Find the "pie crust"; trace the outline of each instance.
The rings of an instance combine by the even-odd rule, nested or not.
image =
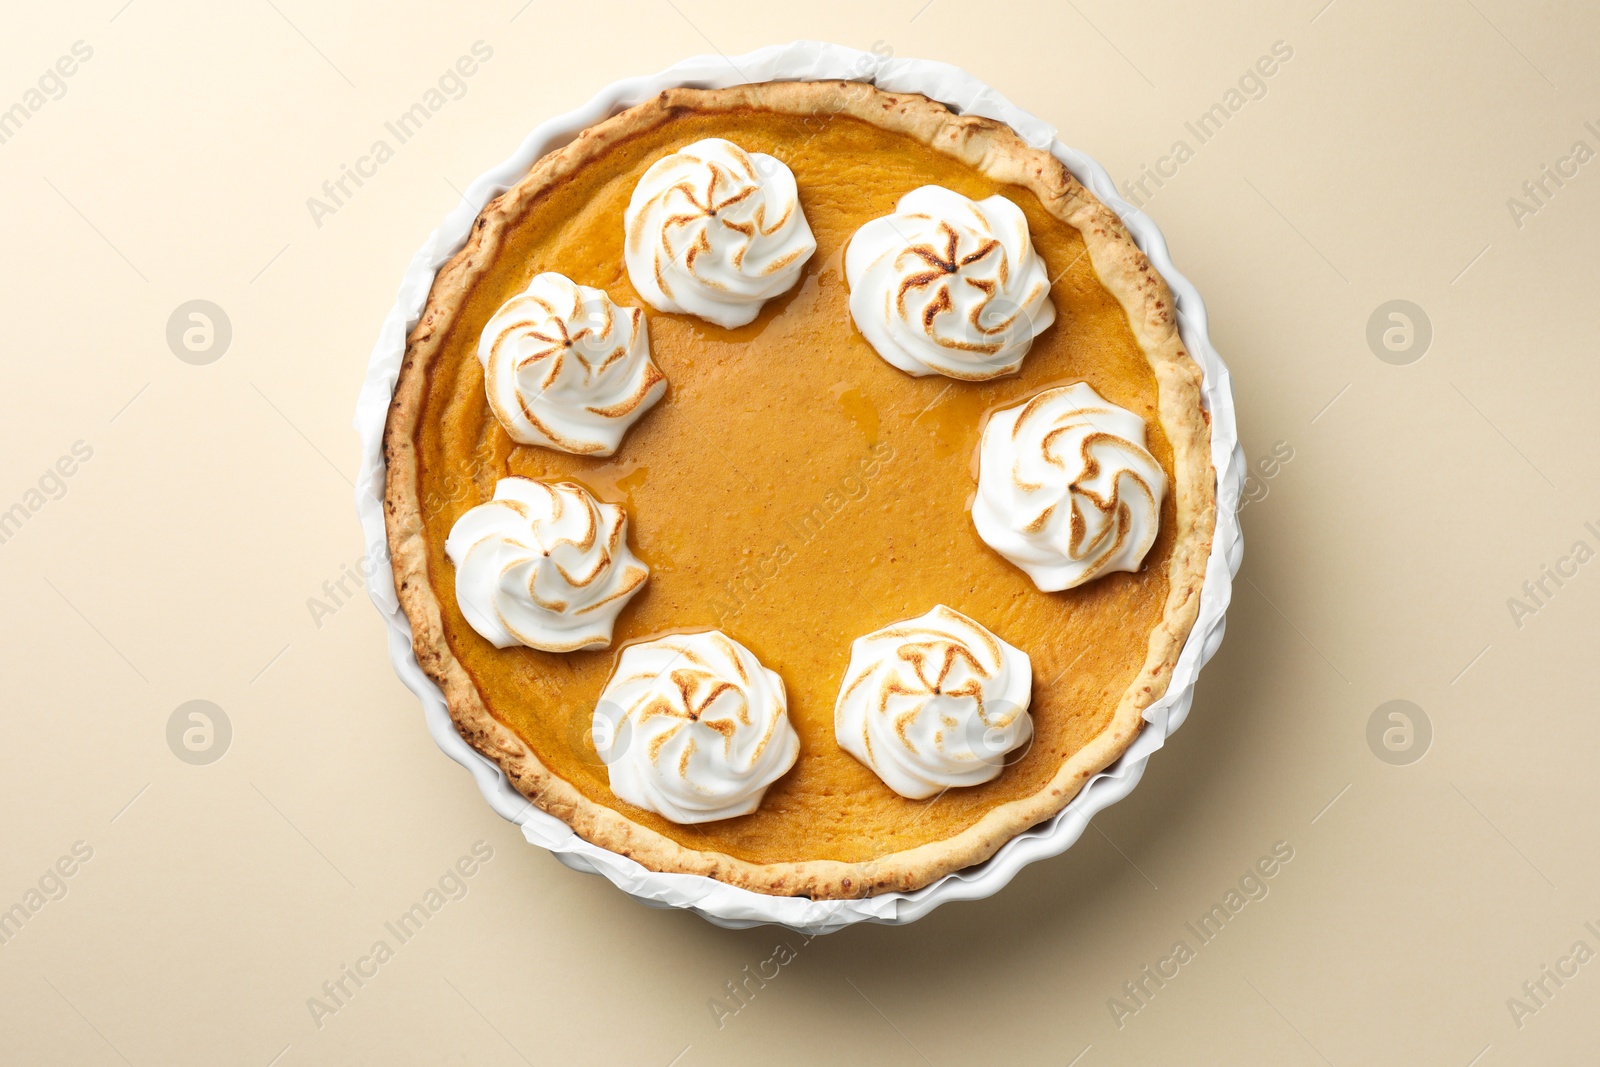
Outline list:
[[[887,93],[855,81],[762,83],[715,90],[672,89],[596,125],[536,163],[526,177],[483,209],[464,248],[438,273],[420,322],[410,336],[383,437],[387,476],[384,509],[397,593],[411,625],[415,652],[422,669],[440,685],[461,736],[503,769],[515,789],[587,840],[659,872],[700,874],[761,893],[840,899],[917,889],[948,873],[984,861],[1011,838],[1058,813],[1092,776],[1119,758],[1139,731],[1144,709],[1162,696],[1197,613],[1215,521],[1215,474],[1210,458],[1210,421],[1201,399],[1201,373],[1182,344],[1171,292],[1117,218],[1046,151],[1029,147],[1011,128],[988,119],[957,115],[923,96]],[[451,648],[429,573],[429,552],[421,495],[417,439],[432,364],[463,305],[522,213],[544,193],[559,186],[614,146],[690,113],[743,110],[791,116],[847,116],[910,138],[1003,184],[1032,192],[1046,212],[1080,232],[1097,279],[1125,311],[1128,326],[1155,375],[1159,423],[1172,449],[1173,546],[1167,561],[1168,591],[1160,620],[1150,633],[1144,662],[1102,729],[1064,761],[1042,789],[996,806],[953,836],[859,862],[819,859],[758,864],[717,851],[693,849],[590,798],[545,765],[521,737],[495,717]]]

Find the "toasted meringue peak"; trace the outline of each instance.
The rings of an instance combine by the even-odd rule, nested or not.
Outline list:
[[[875,772],[892,790],[910,799],[926,798],[949,788],[982,784],[1000,775],[1007,755],[1030,740],[1033,726],[1028,712],[1032,679],[1030,657],[972,619],[941,604],[920,617],[895,623],[856,640],[835,708],[835,728],[837,744]]]
[[[817,245],[800,204],[794,175],[784,163],[769,155],[748,152],[723,139],[707,137],[656,161],[637,183],[625,214],[625,260],[632,285],[657,311],[693,314],[728,329],[753,322],[765,301],[792,288]]]
[[[1058,591],[1078,586],[1112,570],[1136,571],[1156,538],[1167,475],[1147,449],[1145,421],[1131,412],[1106,401],[1086,382],[1040,392],[1022,404],[992,415],[982,435],[978,489],[971,516],[982,540],[1029,575],[1041,591]]]
[[[648,577],[648,567],[634,556],[627,543],[627,519],[621,505],[599,502],[582,486],[569,482],[544,482],[518,477],[499,479],[492,500],[468,510],[454,523],[444,549],[456,569],[456,597],[463,616],[476,632],[501,649],[518,644],[553,652],[608,647],[620,609],[641,589]]]
[[[1033,248],[1025,215],[1016,205],[999,194],[977,202],[946,188],[928,185],[903,195],[894,214],[869,221],[852,236],[845,259],[850,311],[858,329],[883,359],[914,377],[936,374],[978,382],[1017,372],[1036,337],[1054,322],[1056,312],[1049,294],[1050,282],[1042,259]]]
[[[661,638],[625,647],[594,712],[593,729],[597,752],[608,768],[611,789],[618,798],[680,824],[697,824],[748,814],[758,809],[767,788],[792,767],[799,753],[799,739],[788,719],[786,693],[782,678],[762,665],[748,649],[717,630]]]
[[[542,446],[576,454],[606,456],[613,454],[630,425],[665,394],[666,380],[651,359],[646,326],[641,309],[619,307],[601,290],[578,285],[559,273],[547,272],[535,276],[524,291],[504,303],[484,328],[478,347],[489,405],[512,439],[521,444]]]

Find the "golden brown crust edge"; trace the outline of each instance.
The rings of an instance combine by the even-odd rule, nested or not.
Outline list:
[[[1142,711],[1162,695],[1196,616],[1215,520],[1215,474],[1211,463],[1209,418],[1201,404],[1201,373],[1181,343],[1171,292],[1117,218],[1047,152],[1030,148],[1007,125],[955,113],[921,96],[886,93],[861,82],[767,82],[718,90],[671,89],[581,133],[574,141],[536,162],[526,177],[483,209],[464,248],[438,272],[421,320],[410,336],[383,437],[387,476],[384,508],[397,594],[412,627],[415,652],[422,669],[440,685],[461,736],[502,768],[517,790],[586,840],[661,872],[701,874],[760,893],[842,899],[917,889],[951,872],[982,862],[1014,836],[1061,811],[1087,780],[1121,756],[1143,725]],[[449,649],[427,572],[414,439],[429,368],[462,298],[499,249],[506,232],[543,191],[623,139],[666,122],[684,110],[730,110],[742,108],[821,116],[845,114],[912,137],[1005,183],[1030,189],[1049,212],[1080,230],[1100,280],[1118,299],[1157,377],[1159,416],[1173,450],[1177,527],[1163,621],[1152,633],[1145,664],[1104,729],[1061,767],[1045,789],[1002,805],[956,836],[860,864],[826,860],[756,865],[721,853],[693,850],[592,801],[545,767],[521,739],[489,713],[471,679]]]

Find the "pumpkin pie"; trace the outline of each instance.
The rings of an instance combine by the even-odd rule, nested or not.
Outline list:
[[[987,858],[1011,838],[1057,813],[1139,733],[1142,712],[1163,694],[1195,617],[1214,527],[1215,481],[1199,370],[1183,346],[1171,293],[1115,215],[1053,158],[1002,124],[855,82],[777,82],[717,90],[671,89],[588,129],[483,208],[464,247],[440,272],[408,345],[386,427],[386,519],[396,585],[422,667],[442,688],[458,730],[528,798],[588,840],[659,872],[700,874],[761,893],[838,899],[913,889]]]

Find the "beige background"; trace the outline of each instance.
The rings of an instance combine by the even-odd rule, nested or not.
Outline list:
[[[1472,0],[1015,5],[981,22],[954,0],[776,5],[768,12],[721,0],[350,7],[287,1],[95,0],[36,8],[0,37],[0,108],[16,102],[78,40],[94,53],[0,148],[9,352],[0,404],[0,510],[20,502],[75,441],[94,451],[0,548],[7,744],[0,748],[0,909],[19,903],[76,841],[93,854],[0,950],[0,1059],[17,1064],[421,1064],[802,1062],[1100,1064],[1537,1064],[1593,1061],[1600,961],[1533,1001],[1521,988],[1600,930],[1594,660],[1600,565],[1586,565],[1518,626],[1507,601],[1600,525],[1594,408],[1599,162],[1586,165],[1518,227],[1506,201],[1583,141],[1600,150],[1593,5]],[[779,930],[724,932],[688,914],[654,912],[524,844],[424,732],[417,702],[391,674],[379,617],[362,596],[317,621],[307,603],[364,555],[350,495],[358,454],[349,419],[370,347],[408,259],[466,186],[543,118],[578,105],[605,83],[715,48],[730,54],[801,35],[962,64],[1127,179],[1152,165],[1279,40],[1294,56],[1147,203],[1208,303],[1215,343],[1231,364],[1248,458],[1293,450],[1243,514],[1248,548],[1223,649],[1204,674],[1192,714],[1135,791],[1065,856],[1030,867],[994,900],[949,906],[909,928],[866,927],[810,942]],[[306,204],[479,39],[494,57],[335,214],[314,223]],[[1119,1028],[1107,1002],[1154,963],[1278,841],[1295,855],[1229,926]],[[307,1004],[481,839],[494,858],[320,1028]],[[197,297],[224,308],[234,335],[222,358],[200,367],[176,359],[164,336],[172,310]],[[1390,366],[1368,348],[1368,316],[1392,298],[1420,304],[1435,336],[1419,362]],[[221,706],[234,730],[224,759],[194,767],[168,749],[168,717],[192,698]],[[1392,698],[1415,702],[1433,727],[1425,759],[1391,766],[1368,747],[1368,717]],[[783,941],[795,958],[720,1028],[709,1003]]]

